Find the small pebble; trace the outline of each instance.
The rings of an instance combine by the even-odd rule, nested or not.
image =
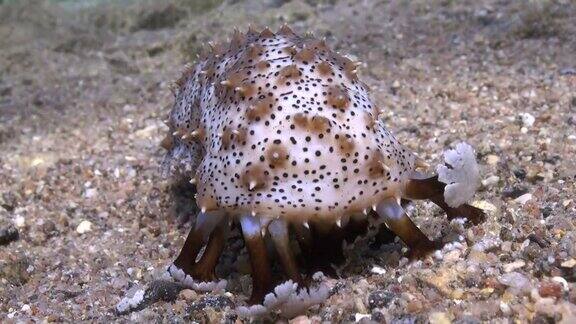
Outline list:
[[[538,292],[541,297],[551,297],[558,298],[562,297],[563,293],[563,289],[561,284],[554,282],[546,281],[541,283]]]
[[[76,231],[77,233],[82,234],[89,232],[92,230],[92,224],[91,222],[87,220],[84,220],[77,226]]]
[[[503,241],[501,245],[501,248],[503,252],[511,252],[512,250],[512,242],[508,241]]]
[[[464,295],[464,291],[463,289],[457,288],[452,292],[450,296],[452,299],[459,300],[463,299]]]
[[[31,308],[28,304],[24,304],[21,308],[21,311],[28,314],[29,316],[32,313]]]
[[[475,243],[472,248],[473,251],[482,252],[484,252],[489,251],[498,247],[502,242],[502,240],[498,237],[492,236],[489,236],[485,237],[481,240]]]
[[[362,321],[360,320],[367,318],[365,319],[370,319],[371,317],[371,315],[369,314],[356,313],[354,318],[356,322]]]
[[[516,187],[505,187],[502,191],[502,197],[506,198],[510,198],[514,199],[517,198],[522,195],[528,193],[528,189],[524,187],[518,187],[514,186]]]
[[[560,70],[560,75],[567,76],[572,75],[576,75],[576,69],[568,67],[569,68],[564,68]]]
[[[472,205],[485,211],[494,212],[496,212],[498,209],[495,205],[485,200],[481,200],[473,203]]]
[[[196,292],[190,289],[184,289],[179,293],[179,297],[183,299],[188,301],[195,300],[197,297],[198,296]]]
[[[516,261],[506,264],[503,268],[505,272],[511,272],[520,268],[524,267],[526,263],[522,260],[516,260]]]
[[[3,283],[5,280],[14,285],[21,286],[28,282],[30,278],[33,267],[31,268],[30,260],[24,257],[22,257],[15,260],[10,260],[8,263],[0,264],[0,277]]]
[[[19,236],[18,231],[13,225],[9,225],[0,229],[0,245],[4,245],[8,244],[13,241],[17,240]]]
[[[219,296],[212,296],[208,295],[208,296],[203,297],[193,303],[190,308],[192,312],[193,311],[203,310],[210,307],[216,310],[221,310],[227,308],[233,308],[234,304],[231,299],[223,295]]]
[[[383,290],[379,290],[372,292],[368,297],[368,305],[370,309],[386,307],[393,299],[395,295],[391,292]]]
[[[42,224],[41,228],[44,234],[45,234],[49,237],[53,236],[57,234],[57,230],[56,225],[53,221],[49,220],[47,220]]]
[[[504,285],[509,287],[514,288],[520,291],[525,292],[530,290],[530,282],[528,278],[524,275],[518,272],[511,272],[503,275],[498,278],[499,282]]]
[[[524,180],[525,179],[527,174],[526,170],[522,169],[517,169],[513,171],[513,172],[516,178],[520,180]]]
[[[449,252],[445,254],[444,258],[443,258],[445,262],[455,262],[461,259],[461,252],[458,250],[452,250],[454,251],[449,251]]]
[[[552,207],[548,206],[546,206],[540,209],[543,218],[545,218],[549,217],[552,213],[553,210]]]
[[[93,188],[88,188],[87,190],[86,188],[85,195],[84,193],[85,198],[92,198],[96,196],[98,192],[97,189]]]
[[[488,165],[493,165],[497,164],[500,160],[500,158],[498,156],[494,155],[487,155],[486,157],[486,161]]]
[[[378,311],[373,311],[371,315],[371,320],[377,323],[386,323],[386,319],[384,314],[383,313]]]
[[[444,312],[434,312],[430,314],[428,319],[429,319],[430,324],[450,324],[451,322],[448,315]]]
[[[568,283],[565,278],[558,276],[554,276],[556,277],[552,277],[552,280],[556,282],[561,284],[565,291],[568,291],[570,288]]]
[[[482,181],[482,185],[485,187],[491,187],[497,184],[500,179],[498,176],[493,175],[483,180]]]
[[[500,310],[501,310],[503,314],[508,315],[512,312],[511,311],[510,306],[506,303],[502,301],[501,300],[499,307],[500,305]]]
[[[561,263],[561,267],[566,268],[572,268],[576,266],[576,259],[573,258],[565,261],[564,261]]]
[[[527,202],[532,199],[532,194],[528,193],[523,195],[522,195],[513,200],[515,201],[514,202],[518,203],[522,205],[523,205]]]
[[[520,118],[522,122],[522,124],[526,127],[532,127],[535,121],[536,120],[534,116],[529,113],[520,113]]]
[[[409,313],[417,313],[421,311],[422,311],[423,305],[418,299],[414,299],[414,300],[408,302],[408,303],[406,306],[406,311]]]
[[[312,322],[310,318],[307,318],[309,317],[305,315],[301,315],[292,319],[287,323],[292,324],[311,324]]]
[[[366,313],[367,311],[367,310],[361,298],[356,298],[355,300],[355,304],[356,310],[360,313]]]
[[[25,226],[25,220],[24,216],[20,215],[17,215],[14,220],[14,225],[19,228],[21,228]]]
[[[1,207],[10,212],[14,210],[16,208],[17,204],[17,198],[15,194],[11,192],[7,192],[0,195],[0,207]]]

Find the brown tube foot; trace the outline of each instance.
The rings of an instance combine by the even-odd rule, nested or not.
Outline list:
[[[240,219],[241,225],[246,247],[249,254],[251,266],[251,273],[253,285],[251,297],[248,302],[250,304],[261,304],[266,294],[273,290],[272,281],[272,276],[271,269],[264,240],[261,234],[260,223],[258,219],[250,215],[243,215]]]
[[[303,253],[306,253],[312,249],[313,240],[312,235],[310,228],[302,224],[296,223],[292,223],[290,226]]]
[[[443,195],[444,191],[446,185],[438,180],[438,175],[432,177],[419,179],[420,178],[411,179],[407,182],[404,193],[406,198],[411,199],[415,199],[419,200],[426,199],[430,199],[436,196]]]
[[[222,251],[225,238],[222,226],[225,215],[220,212],[211,212],[209,213],[201,213],[197,215],[195,226],[190,231],[187,237],[181,252],[173,263],[177,268],[184,272],[184,275],[190,275],[195,279],[199,279],[203,281],[212,281],[215,264]],[[200,251],[208,240],[208,245],[201,259],[197,265],[196,260]],[[195,273],[204,277],[200,278],[195,277]],[[205,280],[208,276],[212,279]],[[217,230],[213,233],[215,227]],[[209,276],[207,273],[213,273]]]
[[[206,282],[216,280],[215,271],[216,266],[224,248],[224,244],[226,239],[226,235],[228,230],[228,222],[222,222],[212,233],[208,242],[205,250],[200,259],[192,268],[192,277],[195,279]]]
[[[467,204],[462,205],[456,208],[448,206],[444,199],[443,195],[439,196],[433,197],[429,199],[445,211],[449,220],[457,218],[464,218],[468,220],[471,224],[477,225],[481,223],[486,219],[486,215],[483,210]]]
[[[302,286],[303,282],[296,260],[291,249],[289,240],[288,229],[286,222],[280,219],[278,219],[271,222],[268,228],[276,249],[276,250],[285,272],[290,279]]]
[[[442,247],[442,243],[432,241],[415,225],[399,204],[394,198],[388,198],[377,205],[376,211],[379,216],[383,218],[386,225],[407,245],[410,250],[409,257],[416,258],[422,257],[433,251]]]
[[[422,179],[410,179],[406,185],[405,194],[406,198],[411,199],[429,199],[445,211],[449,220],[462,217],[468,219],[471,223],[475,225],[479,224],[485,220],[485,214],[481,209],[465,204],[455,208],[451,207],[445,202],[444,191],[446,185],[438,180],[438,176],[433,176],[433,177]]]
[[[204,241],[202,233],[196,229],[192,228],[189,233],[182,249],[176,260],[172,263],[187,274],[192,274],[193,270],[193,266],[195,262],[197,256],[201,249],[204,245]]]

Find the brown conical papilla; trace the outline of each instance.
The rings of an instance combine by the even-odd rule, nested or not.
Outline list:
[[[264,71],[272,66],[271,65],[267,60],[262,60],[256,64],[256,69],[259,71]]]
[[[174,142],[173,137],[174,136],[168,135],[161,141],[161,147],[162,147],[166,150],[170,150],[174,146]]]
[[[217,58],[221,57],[226,51],[224,45],[220,43],[209,42],[208,45],[209,48],[212,55]]]
[[[294,56],[292,55],[296,55],[298,52],[298,51],[295,45],[291,45],[291,46],[284,47],[282,50],[288,54]]]
[[[306,62],[310,62],[314,59],[315,55],[315,51],[316,50],[305,47],[304,47],[294,55],[294,58],[299,61],[306,63]]]
[[[264,51],[264,47],[262,45],[258,44],[250,44],[248,47],[248,51],[246,52],[246,56],[248,60],[254,60],[258,58],[263,52]]]
[[[283,24],[279,30],[278,29],[278,34],[280,35],[289,37],[296,36],[296,35],[293,31],[288,25],[284,24],[284,26]]]
[[[268,177],[264,167],[257,165],[246,168],[242,174],[241,180],[244,187],[249,191],[253,191],[262,189],[266,187],[268,182]]]
[[[263,29],[259,36],[262,38],[271,38],[275,36],[275,34],[267,27]]]
[[[337,135],[336,136],[337,144],[341,152],[345,154],[351,154],[353,151],[355,147],[355,142],[351,135],[347,134],[339,134]]]
[[[248,136],[246,128],[242,128],[242,127],[232,131],[233,137],[234,142],[240,145],[244,145]]]
[[[281,144],[271,144],[266,151],[266,160],[271,166],[276,167],[281,167],[285,165],[288,161],[289,157],[287,149]]]
[[[266,117],[271,111],[275,100],[271,97],[264,97],[266,98],[259,99],[252,104],[248,105],[246,112],[246,116],[248,120],[255,121],[261,120],[261,119]]]
[[[280,84],[284,84],[289,81],[292,80],[296,80],[301,76],[301,72],[295,64],[290,65],[286,66],[279,71],[278,82]]]
[[[244,35],[237,29],[235,29],[231,38],[229,46],[229,50],[234,51],[238,50],[240,47],[244,45],[246,40]]]
[[[310,118],[308,123],[309,129],[312,132],[320,133],[324,133],[328,131],[330,129],[331,123],[329,119],[329,118],[323,116],[318,114],[316,114]]]
[[[324,62],[319,63],[317,67],[319,73],[323,76],[327,76],[333,73],[333,69],[332,68],[328,62],[322,61]]]
[[[334,108],[339,109],[343,109],[347,108],[350,100],[346,91],[339,86],[332,86],[328,88],[327,99],[327,101],[328,105]]]

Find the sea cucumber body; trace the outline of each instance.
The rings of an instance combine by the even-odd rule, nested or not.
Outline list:
[[[209,53],[204,54],[196,65],[187,69],[177,83],[175,104],[169,118],[171,133],[166,146],[169,150],[164,164],[168,170],[181,170],[183,174],[192,177],[197,186],[197,203],[203,210],[222,210],[238,213],[250,213],[269,218],[281,217],[293,221],[302,221],[324,219],[333,222],[343,217],[362,212],[388,197],[401,198],[405,182],[413,173],[415,157],[399,143],[378,118],[380,111],[370,99],[366,86],[357,79],[355,62],[331,51],[321,40],[296,35],[286,28],[275,34],[266,29],[262,32],[235,33],[231,42],[225,46],[215,45]]]

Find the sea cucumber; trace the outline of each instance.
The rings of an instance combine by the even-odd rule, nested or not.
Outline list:
[[[359,64],[329,49],[325,42],[309,36],[300,36],[284,25],[276,34],[267,28],[260,32],[250,29],[244,34],[236,30],[228,44],[211,44],[195,65],[188,65],[182,75],[174,84],[175,103],[166,122],[171,131],[161,144],[168,151],[162,164],[165,175],[188,178],[197,188],[196,201],[201,210],[179,256],[169,268],[170,275],[182,282],[207,282],[215,279],[214,272],[231,226],[240,226],[250,258],[253,283],[251,303],[260,303],[274,288],[266,240],[271,240],[287,276],[294,283],[302,285],[306,282],[301,273],[301,266],[318,269],[341,257],[342,240],[363,232],[371,221],[384,225],[402,239],[413,256],[424,255],[442,245],[427,238],[410,219],[400,204],[402,199],[429,199],[445,210],[449,218],[464,217],[477,224],[484,216],[481,210],[462,203],[474,194],[478,175],[472,148],[463,143],[447,156],[449,161],[464,161],[457,165],[440,168],[444,183],[435,176],[426,176],[417,169],[425,169],[427,165],[403,146],[386,128],[379,116],[383,111],[370,99],[368,87],[357,78]],[[451,189],[449,200],[445,196],[446,183],[464,192],[466,197],[453,197],[459,193]],[[295,238],[301,251],[297,256],[291,249],[290,238]],[[458,175],[450,180],[450,174]]]

